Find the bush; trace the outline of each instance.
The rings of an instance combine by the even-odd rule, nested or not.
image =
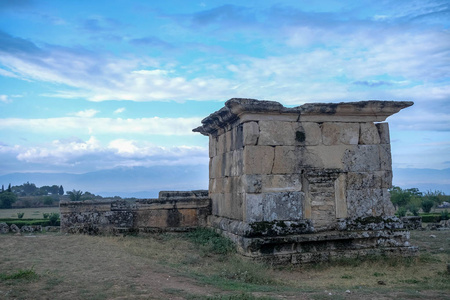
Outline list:
[[[450,218],[450,214],[448,210],[443,210],[445,211],[441,211],[441,216],[440,214],[441,220],[449,220]]]
[[[406,216],[407,209],[404,207],[400,207],[397,211],[397,213],[398,217],[402,217]]]
[[[19,219],[22,219],[24,215],[24,213],[22,212],[18,212],[17,215]]]
[[[426,199],[424,200],[423,200],[421,204],[422,208],[422,209],[425,213],[429,213],[430,212],[432,207],[433,207],[434,203],[432,200]]]
[[[409,204],[407,207],[407,208],[414,216],[418,216],[419,214],[419,207],[417,205],[413,204]]]
[[[437,214],[423,214],[421,215],[422,219],[422,222],[427,223],[436,223],[440,222],[441,218],[441,216]]]
[[[51,226],[56,226],[58,222],[59,216],[59,214],[57,213],[51,213],[49,216],[49,221]]]
[[[43,217],[44,219],[48,219],[48,218],[50,214],[51,213],[43,213]]]

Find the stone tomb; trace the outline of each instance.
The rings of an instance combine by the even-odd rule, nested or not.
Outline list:
[[[212,215],[208,217],[209,225],[231,238],[237,245],[238,251],[246,256],[281,263],[285,262],[298,263],[372,254],[411,254],[415,248],[409,246],[409,232],[403,229],[403,224],[395,216],[388,189],[392,183],[391,153],[388,123],[383,122],[388,117],[413,104],[413,102],[371,101],[331,104],[314,103],[291,108],[287,108],[277,102],[235,98],[226,102],[223,108],[204,119],[201,126],[193,130],[209,137],[209,196],[212,202]]]

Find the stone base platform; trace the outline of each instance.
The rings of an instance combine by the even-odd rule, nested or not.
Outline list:
[[[239,253],[249,258],[274,264],[302,264],[361,257],[374,256],[415,256],[419,249],[410,245],[409,240],[410,234],[408,230],[400,229],[365,230],[347,230],[341,231],[337,230],[321,232],[312,232],[313,228],[309,228],[300,226],[305,233],[294,233],[276,236],[274,232],[266,231],[258,236],[254,230],[245,230],[252,226],[241,222],[234,222],[214,217],[210,219],[215,230],[230,238],[236,245]],[[286,224],[289,228],[291,224]]]

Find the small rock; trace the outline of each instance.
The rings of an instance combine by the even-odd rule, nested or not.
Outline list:
[[[377,284],[381,285],[385,285],[387,284],[383,281],[381,280],[377,282],[379,283]]]
[[[345,293],[350,294],[352,292],[350,290],[346,290]]]
[[[9,230],[9,226],[5,223],[0,223],[0,233],[8,233],[10,229]]]
[[[20,229],[17,225],[13,224],[10,226],[10,230],[15,233],[20,233]]]
[[[436,238],[436,235],[430,235],[431,238]]]

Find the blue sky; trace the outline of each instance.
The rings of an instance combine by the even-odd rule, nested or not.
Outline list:
[[[394,168],[418,168],[441,169],[450,168],[450,1],[268,1],[111,1],[1,0],[0,5],[0,162],[0,175],[18,172],[50,172],[82,173],[108,169],[167,165],[191,167],[208,164],[207,138],[191,132],[204,117],[223,106],[224,101],[235,96],[278,101],[287,106],[296,106],[308,102],[333,102],[367,100],[414,100],[415,105],[389,118]]]

